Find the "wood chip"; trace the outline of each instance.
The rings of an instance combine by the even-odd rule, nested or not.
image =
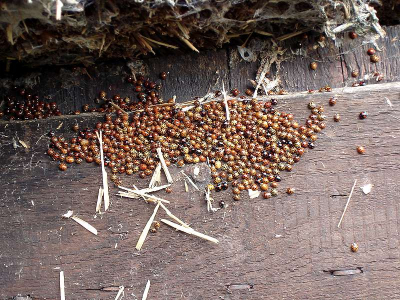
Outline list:
[[[200,233],[189,227],[189,228],[182,226],[165,219],[161,219],[162,222],[178,230],[198,237],[209,241],[214,243],[218,243],[220,242],[216,239],[204,234]]]
[[[338,227],[339,229],[341,224],[347,209],[351,198],[355,187],[357,182],[357,178],[354,182],[353,186],[350,193],[346,204],[343,212],[337,227]]]
[[[186,223],[181,220],[170,212],[160,201],[160,206],[164,209],[168,216],[173,219],[179,223],[183,226],[189,228],[190,226]]]
[[[115,298],[115,300],[119,300],[123,298],[124,296],[124,286],[120,286],[119,289],[119,290]]]
[[[148,280],[146,284],[146,285],[142,298],[142,300],[146,300],[147,298],[150,286],[150,280]]]
[[[91,225],[85,221],[79,218],[80,217],[73,216],[73,212],[74,211],[70,210],[65,214],[61,216],[64,218],[71,219],[78,223],[79,224],[92,233],[96,235],[98,234],[97,229],[96,229]]]
[[[147,236],[149,230],[152,224],[158,210],[161,202],[158,202],[157,206],[155,208],[144,229],[140,236],[138,241],[136,245],[136,249],[140,251]]]
[[[100,129],[99,134],[97,131],[96,134],[100,144],[101,166],[102,168],[103,192],[104,202],[104,207],[105,211],[107,211],[109,207],[109,195],[108,182],[107,173],[105,169],[104,162],[103,146],[102,137],[102,132]]]
[[[96,207],[96,213],[100,213],[101,211],[101,205],[103,194],[103,188],[101,187],[99,187],[98,196]]]
[[[157,153],[162,167],[167,179],[168,183],[173,183],[173,180],[171,175],[165,162],[162,152],[161,148],[157,148]]]
[[[65,300],[65,286],[64,271],[60,271],[60,298],[61,300]]]

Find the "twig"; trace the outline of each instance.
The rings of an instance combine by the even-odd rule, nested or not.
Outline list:
[[[147,298],[150,286],[150,280],[148,280],[146,284],[146,285],[142,298],[142,300],[146,300]]]
[[[340,226],[344,217],[345,213],[347,209],[351,198],[355,187],[357,182],[357,178],[354,182],[353,186],[350,193],[346,204],[343,212],[337,227],[340,228]]]
[[[173,180],[171,175],[165,162],[162,152],[161,148],[157,148],[157,153],[162,167],[166,176],[168,183],[173,183]]]
[[[107,211],[109,207],[109,193],[108,184],[107,173],[104,166],[104,160],[103,147],[102,136],[102,132],[100,129],[99,134],[97,131],[96,134],[100,144],[100,152],[101,158],[102,174],[103,184],[103,188],[104,194],[103,192],[105,211]]]
[[[142,247],[147,235],[150,228],[152,224],[156,214],[159,208],[161,202],[158,202],[157,206],[155,208],[144,229],[140,236],[140,237],[136,245],[136,249],[140,251]]]
[[[101,204],[103,195],[103,188],[101,187],[99,187],[98,196],[96,207],[96,213],[100,213],[101,208]]]
[[[181,231],[198,237],[209,241],[214,243],[218,243],[220,242],[216,239],[204,234],[198,232],[191,228],[188,228],[177,224],[165,219],[161,219],[162,222],[176,229]]]
[[[183,226],[189,228],[190,226],[171,213],[160,201],[160,206],[164,209],[168,216],[170,217],[179,223]]]
[[[65,286],[64,271],[60,271],[60,296],[61,300],[65,300]]]

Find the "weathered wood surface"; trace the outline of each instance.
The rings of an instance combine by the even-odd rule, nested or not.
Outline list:
[[[399,178],[398,159],[400,151],[400,83],[390,83],[354,88],[336,89],[333,93],[300,94],[279,97],[278,109],[292,112],[297,120],[304,121],[309,112],[306,106],[310,99],[325,106],[328,117],[327,126],[316,143],[316,148],[307,152],[291,173],[285,173],[279,188],[282,192],[278,197],[267,200],[246,198],[233,204],[228,192],[214,194],[216,200],[225,199],[229,207],[214,213],[207,213],[203,196],[196,193],[185,193],[182,182],[174,182],[172,194],[158,193],[163,197],[171,200],[170,210],[198,230],[220,239],[220,244],[215,245],[175,231],[163,224],[158,233],[149,235],[141,251],[135,251],[136,242],[155,206],[138,200],[127,200],[115,196],[116,188],[111,188],[111,210],[99,218],[94,218],[97,190],[101,183],[100,168],[90,164],[75,165],[65,172],[58,171],[57,165],[44,154],[48,144],[47,132],[51,129],[70,137],[70,126],[76,122],[89,126],[102,116],[92,115],[69,116],[39,121],[0,123],[0,175],[2,186],[0,201],[0,299],[8,299],[19,294],[36,299],[59,299],[59,270],[65,271],[67,299],[114,299],[119,285],[125,286],[126,299],[140,299],[147,280],[151,280],[149,299],[394,299],[400,298],[399,247]],[[69,208],[100,230],[98,236],[93,235],[71,220],[65,220],[60,218]],[[358,182],[340,230],[337,225],[355,178]],[[350,276],[332,276],[330,270],[361,268],[362,273]],[[133,177],[123,177],[125,185],[137,184],[144,187],[148,182]],[[364,195],[359,187],[366,183],[375,184],[370,195]],[[30,148],[14,147],[12,138],[23,140]],[[328,98],[337,95],[338,104],[332,108],[327,105]],[[360,247],[359,253],[352,253],[349,248],[352,242],[357,242]],[[358,112],[366,110],[370,114],[366,120],[358,120]],[[356,154],[357,145],[365,145],[366,155]],[[339,112],[342,117],[341,123],[333,123],[332,115]],[[295,187],[296,193],[290,197],[283,192],[288,187]],[[161,210],[156,219],[166,216]]]

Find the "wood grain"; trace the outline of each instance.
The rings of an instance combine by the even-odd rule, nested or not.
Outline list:
[[[71,137],[70,126],[78,121],[82,126],[90,126],[103,117],[89,114],[37,121],[0,123],[0,176],[2,184],[0,205],[0,299],[9,299],[18,294],[36,299],[58,299],[59,270],[65,271],[66,299],[114,299],[120,285],[125,285],[125,294],[128,299],[140,298],[147,280],[151,280],[149,299],[393,299],[400,298],[399,277],[399,184],[398,159],[400,151],[400,129],[398,122],[400,107],[400,83],[393,83],[354,88],[335,89],[333,93],[301,94],[279,97],[278,109],[294,113],[296,119],[303,122],[309,113],[306,105],[311,100],[324,105],[328,116],[327,127],[316,143],[316,148],[307,152],[291,173],[285,173],[279,188],[280,196],[267,200],[257,199],[232,202],[230,192],[214,193],[216,200],[224,199],[229,207],[214,213],[207,213],[204,197],[196,192],[185,193],[182,181],[174,182],[172,195],[161,192],[157,194],[171,201],[170,210],[197,230],[219,239],[220,244],[216,245],[162,226],[158,233],[149,235],[141,251],[133,249],[154,207],[139,200],[129,200],[115,196],[116,189],[111,187],[111,210],[100,218],[94,218],[98,188],[101,184],[101,169],[89,164],[75,165],[62,173],[44,153],[49,142],[46,134],[51,128],[66,137]],[[375,185],[369,195],[364,195],[357,185],[340,230],[336,226],[355,178],[360,184],[371,183]],[[74,222],[60,218],[69,208],[100,231],[96,237]],[[329,271],[362,268],[362,273],[350,276],[332,276]],[[134,176],[123,178],[124,184],[144,186],[148,183]],[[13,138],[22,140],[29,145],[29,149],[13,146]],[[334,95],[339,99],[335,107],[327,106],[328,98]],[[360,245],[359,253],[353,253],[348,249],[353,241]],[[366,120],[358,120],[358,113],[365,110],[370,114]],[[332,121],[333,113],[341,113],[342,120],[339,124]],[[296,193],[290,197],[284,193],[287,187],[295,187]],[[366,155],[356,154],[358,144],[366,147]],[[178,169],[171,167],[172,176],[176,176]],[[156,218],[166,217],[162,212]]]

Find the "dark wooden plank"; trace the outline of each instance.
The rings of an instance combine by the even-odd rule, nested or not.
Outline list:
[[[279,188],[283,192],[289,186],[296,188],[296,195],[288,196],[282,192],[279,196],[270,200],[248,199],[233,203],[228,193],[214,193],[216,200],[224,199],[230,206],[213,214],[207,212],[203,196],[196,193],[184,194],[182,182],[175,182],[172,194],[158,193],[171,201],[171,210],[198,230],[220,239],[220,245],[214,245],[163,226],[158,233],[149,236],[140,252],[134,249],[137,240],[153,209],[152,205],[140,201],[121,199],[112,195],[111,209],[101,218],[93,218],[98,187],[101,183],[100,169],[94,165],[82,164],[62,172],[44,155],[48,142],[46,133],[62,124],[58,131],[68,136],[70,126],[76,122],[83,122],[83,126],[94,124],[100,116],[90,115],[71,116],[38,121],[1,123],[0,164],[0,176],[3,187],[0,197],[0,286],[0,299],[8,299],[18,294],[29,295],[34,299],[58,299],[58,278],[60,269],[65,270],[67,298],[72,299],[114,299],[117,291],[108,291],[111,287],[125,286],[128,297],[140,298],[147,279],[151,280],[150,297],[156,299],[271,299],[275,298],[300,299],[372,299],[399,298],[400,294],[397,280],[399,249],[398,202],[399,184],[398,157],[400,150],[400,129],[397,124],[400,104],[400,85],[395,83],[334,90],[328,94],[299,94],[279,97],[278,109],[293,112],[298,121],[304,120],[309,113],[305,105],[311,100],[325,105],[329,119],[327,129],[322,133],[315,149],[307,153],[292,173],[285,173]],[[100,231],[96,238],[72,221],[59,218],[70,208]],[[355,178],[359,182],[341,228],[336,227]],[[332,277],[329,270],[362,268],[363,273],[351,276]],[[363,195],[358,186],[368,182],[375,184],[370,195]],[[14,149],[12,140],[16,135],[31,147]],[[147,182],[133,177],[122,178],[126,186],[135,183],[144,186]],[[339,98],[336,107],[327,107],[327,101],[334,93]],[[359,253],[351,253],[348,246],[355,241],[360,245]],[[367,153],[361,157],[354,148],[360,144],[366,147]],[[362,121],[357,118],[361,110],[369,111],[369,117]],[[332,123],[331,118],[334,113],[341,113],[341,123]],[[171,166],[174,175],[178,170]]]
[[[349,75],[352,69],[360,69],[360,78],[370,72],[377,70],[385,75],[383,82],[392,82],[400,80],[398,72],[400,56],[398,41],[400,26],[385,27],[388,34],[384,39],[378,40],[378,45],[383,50],[379,55],[382,61],[375,66],[369,63],[369,57],[364,53],[369,46],[359,46],[357,40],[347,40],[342,48],[336,48],[332,41],[326,41],[324,47],[318,46],[317,37],[309,33],[307,40],[297,36],[284,42],[282,46],[287,49],[288,59],[281,63],[279,74],[282,88],[290,92],[304,91],[310,89],[316,90],[327,85],[334,87],[341,87],[345,85],[350,85],[356,81]],[[250,85],[249,79],[255,79],[257,71],[260,66],[259,61],[249,63],[240,58],[236,47],[232,46],[230,48],[196,53],[149,58],[135,61],[138,71],[164,85],[160,93],[165,100],[176,94],[178,103],[199,96],[204,96],[208,91],[220,89],[224,81],[227,89],[237,88],[243,93]],[[32,85],[35,92],[59,104],[61,111],[65,114],[81,109],[83,104],[95,105],[93,101],[103,89],[111,96],[116,94],[136,100],[136,95],[131,86],[124,81],[131,71],[127,66],[127,62],[122,60],[99,64],[85,68],[81,67],[55,67],[32,70],[14,70],[9,74],[1,74],[0,87],[26,84]],[[164,83],[158,78],[161,71],[170,72],[167,79]],[[290,45],[299,40],[304,46],[299,50],[293,50]],[[317,71],[312,71],[309,66],[312,61],[317,61],[319,65]],[[272,64],[270,78],[275,78],[277,74],[277,66]],[[5,93],[6,89],[2,88],[0,92]],[[373,79],[368,83],[375,83]]]
[[[381,60],[376,66],[370,63],[366,50],[372,46],[371,44],[361,45],[360,39],[352,40],[346,35],[344,45],[340,48],[335,46],[334,42],[326,40],[322,45],[318,41],[318,37],[309,32],[306,39],[298,36],[284,42],[284,47],[289,55],[289,59],[287,59],[281,63],[279,73],[277,73],[277,66],[273,64],[269,75],[270,79],[280,78],[281,82],[281,87],[287,91],[292,92],[304,91],[309,89],[318,90],[327,85],[334,88],[337,87],[349,86],[363,78],[367,74],[377,71],[384,75],[382,82],[392,82],[399,81],[400,49],[398,43],[400,26],[390,26],[385,28],[387,36],[381,39],[377,40],[377,44],[383,51],[378,53]],[[258,69],[260,68],[260,62],[247,62],[241,59],[236,48],[231,48],[229,57],[230,63],[231,86],[239,88],[243,92],[251,85],[248,79],[254,79]],[[350,74],[352,70],[358,70],[360,75],[358,79],[352,78]],[[316,71],[311,70],[309,66],[312,61],[318,62],[318,67]],[[300,49],[293,49],[292,45],[299,41],[303,44]],[[366,83],[376,83],[376,78],[373,78]]]
[[[395,82],[400,80],[399,67],[400,69],[400,57],[399,34],[400,26],[390,26],[385,28],[387,35],[377,41],[378,49],[371,43],[360,45],[360,43],[357,39],[352,41],[348,38],[349,42],[344,44],[340,49],[342,53],[343,73],[346,85],[350,86],[354,83],[365,79],[365,75],[372,77],[366,81],[370,84],[377,83],[377,78],[370,75],[376,72],[383,75],[383,79],[382,82]],[[367,54],[368,48],[373,48],[382,51],[376,51],[376,53],[381,60],[375,64],[370,62],[370,58]],[[350,73],[354,70],[359,72],[359,78],[353,78]]]
[[[11,80],[7,77],[2,80],[1,86],[21,86],[25,83],[32,86],[34,92],[47,99],[56,102],[63,114],[68,114],[77,110],[82,110],[83,104],[88,104],[92,107],[100,107],[93,102],[101,91],[106,91],[109,97],[118,94],[123,98],[130,97],[133,101],[137,101],[137,94],[133,89],[132,85],[127,83],[126,79],[131,72],[127,65],[130,62],[120,61],[112,63],[106,63],[86,68],[79,67],[47,68],[25,73],[21,77],[16,76]],[[206,51],[199,54],[186,54],[178,56],[170,55],[136,62],[136,72],[144,75],[157,82],[162,84],[161,95],[166,100],[175,95],[177,96],[177,102],[187,101],[195,97],[203,97],[207,92],[220,89],[224,80],[227,84],[227,57],[226,50]],[[162,71],[168,72],[167,81],[163,81],[158,77]],[[2,88],[1,93],[7,93],[8,89]]]

